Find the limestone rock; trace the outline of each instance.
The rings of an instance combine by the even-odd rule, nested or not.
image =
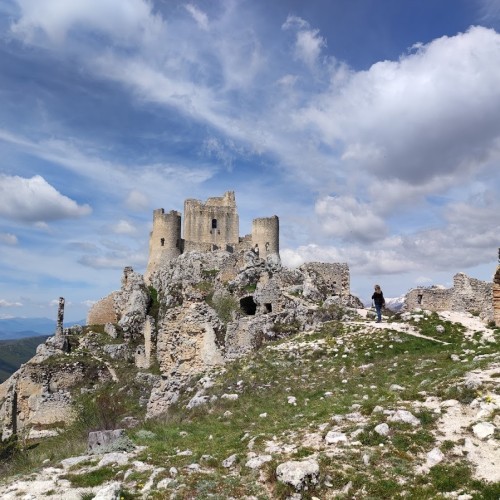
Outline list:
[[[394,422],[399,422],[411,424],[413,426],[419,426],[421,421],[410,412],[406,410],[397,410],[392,416],[388,418],[389,421]]]
[[[127,436],[124,429],[117,429],[115,430],[109,430],[90,432],[88,438],[88,454],[96,454],[123,451],[129,451],[136,448]]]
[[[494,434],[496,428],[494,424],[487,422],[480,422],[478,423],[472,427],[472,430],[475,436],[482,440],[486,439]]]
[[[276,469],[276,474],[278,481],[290,485],[295,488],[296,491],[307,490],[309,486],[316,485],[319,480],[319,465],[317,461],[312,459],[301,461],[290,461],[280,464]]]

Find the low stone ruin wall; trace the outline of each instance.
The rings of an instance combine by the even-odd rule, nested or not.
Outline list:
[[[414,288],[407,293],[405,297],[405,304],[404,309],[410,311],[419,308],[434,311],[446,311],[468,312],[477,315],[485,322],[492,321],[494,316],[493,311],[493,285],[494,284],[469,277],[463,273],[459,273],[454,276],[454,283],[453,287],[448,289],[435,286]]]

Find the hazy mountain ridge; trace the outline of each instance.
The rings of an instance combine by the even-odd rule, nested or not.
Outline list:
[[[30,318],[15,317],[9,318],[0,319],[0,340],[10,340],[54,334],[56,327],[56,321],[48,318]],[[76,324],[85,324],[85,320],[80,320],[76,322],[69,322],[64,326],[70,326]]]

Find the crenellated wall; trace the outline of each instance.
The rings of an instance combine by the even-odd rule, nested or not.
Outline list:
[[[184,238],[185,242],[189,242],[186,246],[191,249],[198,249],[205,252],[208,244],[211,250],[223,250],[234,251],[239,241],[239,219],[236,206],[234,192],[227,192],[221,197],[216,197],[210,198],[204,203],[198,200],[192,199],[185,200],[184,207]],[[199,248],[195,248],[197,244],[201,244]]]

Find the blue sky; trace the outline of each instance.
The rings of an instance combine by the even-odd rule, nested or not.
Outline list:
[[[119,287],[123,266],[130,265],[140,272],[145,270],[153,208],[182,210],[184,198],[206,199],[234,189],[239,207],[241,236],[249,232],[252,218],[274,215],[280,216],[282,261],[291,267],[306,261],[347,262],[351,269],[351,290],[363,300],[369,299],[374,282],[381,284],[386,296],[397,296],[419,284],[451,284],[453,275],[461,270],[478,279],[492,280],[500,238],[500,0],[274,0],[181,1],[111,0],[4,0],[0,5],[0,316],[55,316],[58,296],[66,297],[66,318],[73,320],[84,318],[89,304]]]

